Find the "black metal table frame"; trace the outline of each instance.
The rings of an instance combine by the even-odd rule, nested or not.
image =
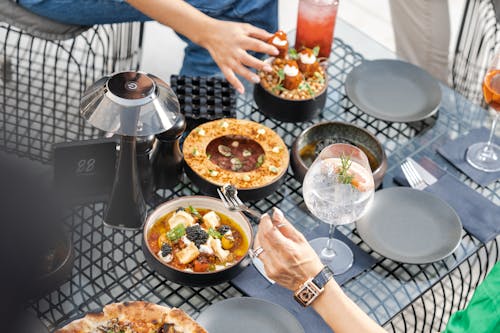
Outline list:
[[[76,252],[76,258],[71,279],[56,290],[31,303],[30,308],[51,328],[57,327],[62,323],[83,313],[97,309],[110,302],[138,299],[179,307],[194,316],[212,303],[222,299],[243,295],[230,282],[208,288],[190,288],[171,283],[151,270],[146,264],[140,246],[142,233],[110,229],[102,225],[104,203],[95,203],[72,208],[66,218]],[[357,244],[377,259],[375,267],[344,284],[343,289],[357,304],[378,322],[395,331],[425,331],[429,328],[440,330],[451,312],[464,307],[473,290],[484,277],[490,266],[498,260],[499,249],[496,240],[486,246],[466,233],[458,250],[447,259],[430,265],[412,265],[400,264],[380,256],[365,245],[351,225],[339,228]],[[392,171],[407,156],[428,156],[452,174],[497,204],[500,200],[498,182],[488,187],[482,188],[450,166],[436,152],[436,148],[451,138],[483,123],[486,113],[446,87],[442,87],[443,99],[439,112],[428,120],[412,123],[391,123],[376,119],[360,111],[346,97],[343,85],[348,72],[363,61],[363,57],[339,39],[336,39],[328,70],[330,79],[327,103],[322,115],[315,122],[333,120],[353,123],[370,131],[382,142],[388,155],[389,167],[383,186],[392,186]],[[45,144],[45,131],[55,133],[61,128],[75,131],[77,139],[91,137],[94,133],[74,115],[45,125],[34,133],[24,126],[39,115],[18,110],[11,114],[7,114],[0,118],[4,139],[3,144],[11,151],[45,162],[47,157],[46,151],[23,151],[24,139]],[[277,192],[262,200],[251,203],[252,207],[262,212],[268,211],[274,206],[280,207],[299,230],[305,233],[321,223],[309,214],[302,200],[301,185],[289,170],[284,184]],[[313,123],[288,124],[266,118],[256,110],[251,94],[239,96],[237,107],[238,118],[245,118],[265,124],[279,133],[289,147],[298,134]],[[178,196],[196,194],[198,190],[186,178],[172,190],[161,190],[155,194],[162,202]],[[22,145],[16,146],[8,138],[25,134]],[[16,123],[15,116],[24,121]]]

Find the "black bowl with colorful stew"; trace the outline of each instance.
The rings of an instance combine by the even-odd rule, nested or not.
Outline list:
[[[240,213],[230,211],[225,208],[220,200],[208,197],[193,196],[180,198],[168,202],[158,207],[147,219],[144,230],[143,243],[143,250],[150,266],[159,273],[174,282],[185,285],[196,286],[207,286],[225,282],[236,276],[248,263],[246,258],[253,235],[251,226],[247,219]]]

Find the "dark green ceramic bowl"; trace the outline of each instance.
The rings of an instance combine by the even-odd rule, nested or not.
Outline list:
[[[309,167],[322,148],[334,143],[347,143],[358,147],[365,152],[370,162],[375,184],[375,188],[379,188],[387,169],[387,159],[382,145],[375,136],[366,130],[357,126],[351,124],[339,122],[323,122],[312,126],[303,131],[296,139],[292,147],[292,155],[291,164],[294,175],[298,181],[302,182]]]

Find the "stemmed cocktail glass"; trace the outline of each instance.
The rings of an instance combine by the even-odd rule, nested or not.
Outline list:
[[[495,131],[499,116],[500,110],[500,53],[497,53],[492,61],[483,81],[483,94],[486,102],[491,109],[495,110],[494,119],[491,128],[488,141],[476,143],[470,146],[467,151],[466,158],[469,164],[477,169],[488,172],[500,171],[500,147],[492,142],[495,136]]]
[[[374,182],[367,156],[357,147],[347,144],[333,144],[324,148],[310,167],[304,179],[303,188],[304,201],[311,213],[326,223],[330,224],[329,237],[314,238],[310,243],[320,257],[323,263],[331,268],[335,275],[345,273],[353,264],[353,253],[345,243],[333,238],[336,226],[354,222],[362,216],[374,198]]]

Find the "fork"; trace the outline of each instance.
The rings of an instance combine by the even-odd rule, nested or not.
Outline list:
[[[411,187],[419,190],[423,190],[427,185],[422,177],[417,171],[415,167],[411,162],[411,161],[407,159],[401,165],[402,171]]]
[[[238,191],[232,184],[227,184],[217,189],[217,191],[225,207],[232,211],[242,211],[247,213],[251,215],[257,219],[257,221],[260,221],[261,215],[260,213],[250,208],[243,203],[238,196]]]
[[[258,212],[246,206],[240,199],[237,194],[238,194],[237,190],[232,184],[227,184],[217,189],[217,191],[225,207],[232,211],[241,211],[246,212],[251,215],[256,219],[256,223],[260,223],[261,214]],[[274,284],[276,282],[268,277],[265,272],[264,265],[260,259],[252,255],[253,243],[255,239],[253,237],[249,252],[253,264],[256,269],[270,284]]]

